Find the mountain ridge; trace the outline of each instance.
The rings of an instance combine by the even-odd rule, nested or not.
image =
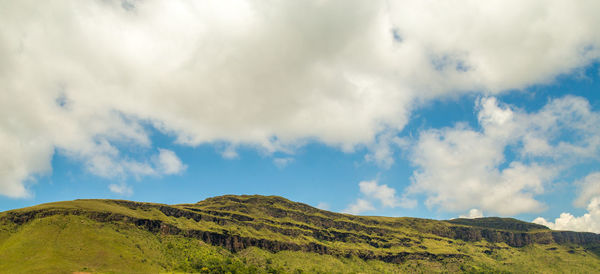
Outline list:
[[[258,249],[273,253],[298,252],[338,258],[356,258],[366,261],[378,261],[400,266],[422,261],[436,265],[450,265],[466,267],[508,252],[518,253],[522,250],[533,247],[542,250],[554,248],[568,252],[573,245],[577,248],[574,255],[598,259],[600,235],[592,233],[554,231],[542,226],[510,218],[493,217],[474,219],[434,220],[405,217],[357,216],[318,209],[306,204],[294,202],[278,196],[244,195],[225,195],[205,199],[196,203],[171,205],[123,200],[89,199],[49,203],[0,213],[0,225],[8,236],[0,236],[0,246],[20,230],[44,220],[80,219],[104,226],[109,225],[118,230],[123,229],[148,233],[159,240],[166,237],[188,240],[192,239],[226,250],[232,254],[241,254],[247,250]]]

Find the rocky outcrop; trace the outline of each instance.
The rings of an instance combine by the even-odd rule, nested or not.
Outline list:
[[[487,217],[483,218],[476,218],[472,219],[460,218],[448,220],[447,222],[454,224],[458,224],[463,225],[474,227],[488,228],[502,230],[517,231],[521,231],[526,232],[538,230],[548,230],[549,228],[545,226],[533,223],[529,223],[512,218]]]
[[[585,232],[560,231],[559,231],[552,231],[551,234],[554,242],[561,244],[571,244],[586,245],[590,245],[594,244],[596,245],[600,245],[600,234]]]
[[[592,233],[583,233],[560,231],[552,231],[544,227],[512,219],[491,218],[470,220],[452,220],[447,222],[412,218],[376,218],[355,216],[322,211],[303,204],[296,204],[283,198],[270,200],[264,197],[247,197],[243,199],[234,196],[229,198],[214,198],[195,205],[173,205],[155,204],[116,200],[103,201],[135,211],[119,210],[115,212],[97,211],[75,207],[48,207],[37,209],[11,211],[0,214],[0,221],[7,221],[21,225],[36,219],[57,215],[80,215],[99,222],[110,222],[119,225],[132,225],[150,232],[162,235],[180,235],[201,240],[207,243],[223,247],[235,252],[251,247],[256,247],[274,252],[285,250],[313,252],[341,256],[355,256],[365,259],[373,259],[397,263],[413,259],[435,260],[462,259],[467,257],[459,253],[439,254],[427,252],[422,240],[429,239],[451,244],[456,240],[475,242],[483,240],[492,243],[505,243],[513,247],[521,247],[532,244],[574,244],[588,246],[600,246],[600,235]],[[393,253],[389,252],[393,246],[409,247],[423,251]],[[199,224],[187,226],[176,220],[181,218],[192,220]],[[347,248],[353,243],[367,245],[374,248]],[[240,233],[233,228],[266,233]],[[347,243],[344,249],[336,248],[335,242]],[[276,235],[275,240],[263,235]],[[203,227],[204,222],[213,223]]]
[[[457,226],[450,226],[449,230],[438,233],[436,231],[432,232],[438,236],[472,242],[484,240],[493,243],[504,243],[514,247],[522,247],[533,243],[542,244],[548,244],[553,242],[553,239],[549,232],[525,232],[507,231],[475,227]]]

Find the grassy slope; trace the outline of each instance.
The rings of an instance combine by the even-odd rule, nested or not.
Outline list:
[[[52,272],[56,273],[83,270],[119,271],[133,269],[143,272],[153,272],[158,269],[155,262],[144,263],[145,257],[156,258],[158,254],[156,248],[157,244],[150,233],[138,229],[122,230],[117,230],[115,226],[99,223],[80,216],[53,216],[36,220],[18,229],[0,245],[0,269],[8,273],[16,271],[27,273]]]
[[[20,226],[2,219],[8,213],[0,213],[0,273],[69,273],[76,271],[127,273],[152,273],[168,271],[183,272],[218,272],[235,271],[245,273],[284,272],[320,272],[362,273],[440,271],[464,271],[570,272],[593,272],[600,268],[600,258],[582,247],[551,244],[514,248],[502,243],[450,241],[444,238],[422,232],[434,229],[445,229],[446,223],[437,221],[408,218],[358,217],[322,211],[301,204],[273,201],[267,197],[250,202],[245,200],[215,199],[192,205],[174,206],[181,209],[188,207],[211,212],[213,216],[222,215],[229,221],[222,224],[167,216],[154,207],[132,208],[112,201],[96,200],[85,200],[47,204],[11,212],[17,214],[43,210],[72,210],[90,212],[107,212],[139,218],[156,219],[182,228],[221,231],[225,229],[228,233],[300,243],[317,242],[339,251],[368,251],[377,253],[418,252],[464,254],[470,257],[439,260],[409,260],[400,264],[387,263],[377,260],[363,260],[353,256],[322,255],[310,252],[290,251],[271,252],[252,247],[233,253],[220,247],[208,245],[199,240],[176,235],[149,232],[133,224],[118,221],[104,222],[93,220],[84,215],[52,215],[34,218]],[[409,239],[416,244],[377,248],[353,238],[346,238],[346,242],[321,240],[305,235],[288,235],[277,233],[270,228],[256,229],[234,221],[235,217],[227,216],[227,212],[251,217],[253,223],[269,223],[279,228],[305,230],[310,226],[317,230],[321,225],[300,220],[297,214],[302,214],[374,229],[370,231],[352,231],[341,229],[330,229],[361,236],[380,237],[382,242],[398,243],[401,237]],[[379,228],[388,229],[393,232],[389,235],[376,235]],[[276,208],[265,211],[265,207]]]

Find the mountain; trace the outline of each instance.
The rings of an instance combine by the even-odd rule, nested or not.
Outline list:
[[[235,272],[242,273],[375,273],[466,271],[471,272],[566,272],[589,273],[600,269],[600,234],[550,230],[546,227],[509,218],[456,219],[445,221],[414,218],[368,217],[330,212],[275,196],[244,195],[240,196],[227,195],[207,199],[195,204],[170,205],[119,200],[79,200],[44,204],[0,213],[0,273],[71,273],[76,272],[129,273],[186,272],[217,273]]]

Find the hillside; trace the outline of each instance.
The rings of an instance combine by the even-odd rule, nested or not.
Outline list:
[[[194,204],[169,205],[118,200],[78,200],[45,204],[0,213],[0,273],[71,273],[75,271],[121,273],[191,272],[220,273],[228,271],[246,273],[354,272],[361,273],[433,271],[507,272],[593,272],[600,268],[600,234],[548,230],[546,227],[508,218],[457,219],[446,221],[411,218],[367,217],[329,212],[274,196],[236,196],[228,195],[208,199]]]

